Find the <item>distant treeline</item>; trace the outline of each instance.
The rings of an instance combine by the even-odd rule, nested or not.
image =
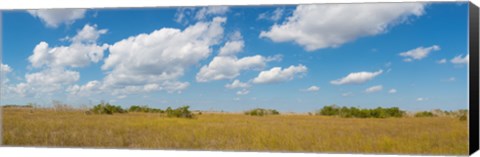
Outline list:
[[[379,118],[398,117],[402,117],[404,116],[406,112],[401,110],[397,107],[386,108],[378,107],[374,109],[365,109],[353,107],[339,107],[335,105],[332,105],[328,106],[324,106],[323,108],[316,112],[316,115],[335,116],[345,117],[348,118],[352,117],[361,118]]]
[[[255,109],[249,110],[244,112],[245,115],[258,116],[274,115],[278,115],[280,114],[277,110],[271,109],[267,109],[257,108]]]
[[[407,112],[399,109],[398,107],[394,107],[386,108],[378,107],[373,109],[369,109],[353,107],[341,107],[334,105],[328,105],[330,106],[325,106],[321,109],[316,112],[316,115],[331,116],[336,116],[348,118],[381,118],[398,117],[402,117],[407,116]],[[423,111],[414,113],[413,117],[430,117],[445,116],[449,116],[456,117],[463,121],[463,120],[467,120],[468,116],[468,110],[446,111],[437,109],[430,111]]]
[[[189,106],[184,106],[173,109],[169,107],[165,110],[155,108],[151,108],[145,105],[146,106],[141,106],[135,105],[131,106],[128,110],[116,105],[112,105],[108,103],[101,103],[97,105],[96,105],[88,111],[85,113],[90,114],[106,114],[123,113],[134,112],[155,113],[165,114],[169,117],[188,118],[194,118],[193,113],[189,110]]]
[[[1,107],[6,108],[33,108],[33,106],[31,105],[4,105]]]
[[[468,116],[468,110],[446,111],[438,109],[430,111],[424,111],[407,114],[407,112],[399,109],[398,107],[393,107],[387,108],[379,107],[371,109],[363,108],[328,105],[315,112],[315,115],[328,116],[335,116],[347,118],[378,118],[401,117],[409,116],[418,117],[430,117],[445,116],[456,117],[462,120],[467,120]],[[84,113],[89,114],[105,114],[109,115],[118,113],[139,112],[164,114],[169,117],[190,118],[194,118],[194,115],[189,106],[182,106],[174,109],[170,107],[168,107],[164,110],[157,108],[153,108],[146,105],[134,105],[125,109],[120,106],[103,102],[90,108]],[[244,111],[244,115],[257,116],[280,115],[280,112],[274,109],[255,108],[255,109]],[[74,108],[58,101],[52,101],[53,109],[60,111],[70,110]],[[25,105],[3,105],[2,108],[39,108],[39,106],[32,103]],[[199,112],[197,113],[200,115],[203,113]]]

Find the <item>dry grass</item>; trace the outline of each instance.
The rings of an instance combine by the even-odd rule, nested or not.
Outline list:
[[[59,111],[36,109],[5,108],[3,112],[3,144],[13,146],[48,146],[63,147],[140,148],[198,150],[267,151],[322,152],[357,153],[435,154],[468,155],[468,130],[467,121],[461,121],[456,118],[443,117],[421,118],[397,118],[375,119],[339,118],[333,117],[298,115],[285,115],[258,117],[239,114],[210,114],[196,115],[196,119],[167,118],[157,114],[137,113],[106,115],[86,115],[81,111],[68,110],[64,111]]]

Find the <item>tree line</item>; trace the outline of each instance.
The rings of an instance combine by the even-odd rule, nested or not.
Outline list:
[[[390,108],[379,107],[370,109],[366,108],[348,107],[345,106],[341,107],[336,105],[328,105],[316,111],[314,115],[327,116],[334,116],[346,118],[387,118],[394,117],[398,118],[407,116],[407,112],[396,107],[388,107]],[[88,109],[84,114],[105,114],[109,115],[119,113],[137,112],[148,113],[155,113],[164,114],[168,117],[189,118],[194,118],[194,114],[190,110],[190,106],[187,105],[175,108],[168,107],[164,110],[157,108],[153,108],[146,105],[133,105],[125,109],[120,106],[102,102]],[[419,117],[430,117],[445,116],[456,117],[463,121],[468,119],[468,110],[446,111],[437,109],[430,111],[424,111],[418,112],[408,116]],[[244,111],[244,115],[257,116],[280,115],[280,112],[274,109],[255,108],[250,110]],[[3,105],[2,108],[37,108],[38,105],[30,103],[26,105]],[[71,107],[58,101],[53,101],[53,109],[70,109]]]

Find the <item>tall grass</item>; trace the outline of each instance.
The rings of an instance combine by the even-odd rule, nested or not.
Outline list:
[[[454,117],[431,117],[417,118],[413,117],[391,118],[345,118],[330,116],[288,115],[268,116],[250,116],[242,114],[224,114],[205,113],[197,115],[195,119],[171,118],[164,114],[136,112],[109,115],[101,114],[86,115],[80,110],[68,110],[59,112],[49,109],[35,109],[31,113],[29,108],[3,108],[3,144],[10,146],[39,146],[72,147],[121,148],[142,148],[196,150],[260,151],[326,152],[358,153],[430,154],[468,155],[468,133],[467,122]]]

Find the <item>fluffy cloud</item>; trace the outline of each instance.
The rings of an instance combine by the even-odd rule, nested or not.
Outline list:
[[[87,82],[85,85],[74,85],[67,88],[66,91],[73,95],[88,96],[92,95],[90,94],[100,93],[101,82],[96,80],[92,81]]]
[[[223,45],[225,46],[221,47],[218,55],[221,56],[233,56],[242,51],[243,51],[244,45],[243,37],[239,31],[235,31],[230,37],[230,41],[228,41]]]
[[[219,55],[223,56],[227,56],[234,55],[239,52],[243,50],[244,44],[243,40],[240,40],[236,41],[230,41],[226,42],[224,46],[220,49],[219,54]]]
[[[250,84],[242,82],[238,80],[234,80],[231,84],[227,84],[226,83],[225,88],[231,89],[242,88],[249,88],[250,86]]]
[[[440,59],[442,60],[438,60],[437,63],[440,64],[444,64],[448,61],[445,59]]]
[[[400,23],[406,22],[410,16],[420,16],[424,14],[424,4],[420,3],[377,3],[375,4],[333,4],[311,5],[299,5],[290,17],[282,24],[274,24],[269,31],[262,31],[259,37],[265,37],[270,39],[275,42],[285,42],[292,41],[304,47],[307,51],[311,51],[323,48],[333,47],[337,47],[343,44],[365,36],[371,36],[386,32],[388,28]]]
[[[140,90],[166,90],[170,92],[184,90],[189,84],[188,82],[180,82],[176,80],[183,75],[186,69],[197,64],[211,54],[211,46],[216,45],[223,36],[224,29],[222,25],[226,22],[226,18],[215,17],[211,22],[199,22],[182,30],[173,28],[163,28],[154,31],[148,34],[141,34],[133,36],[115,43],[109,47],[110,53],[101,69],[108,71],[108,75],[104,79],[104,84],[105,88],[114,88],[120,91],[117,93],[125,93],[134,92]],[[150,86],[146,87],[149,83]]]
[[[50,47],[48,43],[44,42],[43,41],[36,45],[31,56],[27,57],[33,67],[38,68],[43,66],[54,67],[83,67],[87,65],[92,62],[96,63],[102,59],[104,51],[108,48],[108,44],[100,45],[102,46],[96,44],[96,40],[98,39],[101,34],[105,34],[107,30],[103,29],[101,30],[97,30],[96,25],[91,26],[86,24],[83,29],[79,31],[77,35],[72,38],[67,38],[72,42],[71,45],[67,46]]]
[[[370,80],[383,73],[383,70],[378,70],[380,71],[372,72],[367,72],[365,71],[361,72],[357,72],[351,73],[344,77],[339,79],[330,81],[330,83],[335,85],[352,84],[358,84],[366,82]]]
[[[229,8],[226,6],[209,6],[211,7],[206,7],[202,8],[196,13],[195,18],[198,20],[204,20],[207,16],[220,15],[224,15],[227,11],[228,13]]]
[[[16,85],[14,91],[22,96],[32,96],[46,94],[51,94],[51,93],[63,90],[64,86],[74,83],[80,79],[80,74],[75,71],[66,70],[62,68],[55,68],[51,69],[46,69],[39,72],[31,73],[27,73],[25,76],[25,82]]]
[[[97,25],[88,25],[88,24],[84,26],[83,29],[77,32],[77,35],[72,38],[68,37],[65,38],[68,40],[69,40],[74,43],[84,43],[89,44],[96,43],[100,36],[107,33],[109,31],[106,29],[97,29]]]
[[[307,72],[307,67],[303,65],[299,64],[301,65],[295,66],[291,65],[290,67],[283,69],[280,67],[276,67],[272,68],[269,70],[260,72],[258,76],[252,80],[253,83],[260,84],[271,83],[282,82],[291,80],[298,74],[303,74]]]
[[[202,67],[195,77],[198,82],[206,82],[214,80],[231,79],[235,78],[240,75],[240,72],[244,70],[255,69],[261,69],[265,67],[268,58],[258,55],[250,56],[239,59],[234,56],[218,56],[214,57],[212,61],[207,65]]]
[[[454,58],[450,60],[451,63],[456,64],[468,64],[469,62],[469,54],[467,54],[467,56],[466,54],[463,58],[462,55],[455,56]]]
[[[178,11],[176,12],[174,21],[178,23],[185,24],[189,23],[187,18],[193,16],[193,15],[195,12],[195,8],[187,7],[183,7],[176,10]]]
[[[377,92],[383,90],[383,86],[381,85],[378,85],[370,87],[365,90],[366,93],[372,93]]]
[[[71,24],[75,22],[76,20],[84,18],[86,11],[86,9],[50,9],[46,10],[42,9],[43,10],[30,10],[27,12],[31,14],[31,15],[40,19],[44,22],[46,26],[52,28],[56,28],[62,24],[70,25]]]
[[[0,75],[1,73],[0,77],[2,85],[3,86],[10,80],[5,76],[9,73],[13,71],[11,67],[8,65],[4,64],[0,64]]]
[[[397,92],[397,90],[395,89],[390,89],[388,92],[388,93],[393,94]]]
[[[277,8],[272,12],[271,13],[269,12],[261,13],[257,18],[258,20],[262,20],[264,19],[273,21],[277,21],[281,19],[283,15],[284,11],[284,9],[282,8]]]
[[[244,43],[240,32],[236,32],[230,37],[230,41],[226,42],[222,48],[221,46],[218,56],[215,56],[209,64],[202,67],[195,77],[198,82],[206,82],[216,80],[231,79],[235,78],[239,76],[241,71],[248,70],[259,70],[265,67],[267,62],[281,60],[282,56],[265,57],[260,55],[249,56],[241,58],[236,57],[235,55],[240,52],[243,51]]]
[[[303,90],[307,92],[313,92],[318,91],[321,89],[317,86],[310,86],[309,88]]]
[[[64,46],[50,47],[48,43],[42,41],[34,47],[33,54],[27,58],[33,68],[41,69],[33,73],[27,73],[25,76],[25,82],[19,83],[12,87],[12,92],[13,91],[23,96],[35,96],[49,94],[60,91],[64,91],[66,86],[70,86],[66,91],[73,93],[87,90],[91,88],[93,82],[89,82],[86,86],[71,85],[79,80],[80,76],[79,72],[71,70],[67,70],[67,68],[74,68],[83,67],[93,62],[96,63],[102,59],[104,51],[108,48],[107,44],[100,46],[96,43],[99,37],[107,32],[107,29],[98,30],[96,25],[86,25],[73,37],[66,37],[65,39],[72,43],[68,46]]]
[[[245,95],[249,93],[249,90],[247,89],[243,89],[239,91],[238,90],[236,94],[239,95]]]
[[[400,53],[399,55],[406,58],[403,60],[406,62],[409,62],[415,60],[420,60],[428,56],[428,54],[434,51],[436,51],[440,50],[440,47],[436,45],[432,45],[434,46],[426,47],[420,47],[404,52]]]
[[[0,71],[2,74],[6,74],[12,72],[12,69],[9,65],[5,64],[0,64]]]
[[[195,20],[199,21],[203,21],[210,17],[216,16],[220,16],[226,14],[229,10],[229,8],[225,6],[212,6],[208,7],[204,7],[199,9],[190,7],[183,8],[179,8],[177,11],[175,15],[175,19],[174,20],[178,23],[184,24],[185,25],[189,23],[189,21],[195,21]]]

